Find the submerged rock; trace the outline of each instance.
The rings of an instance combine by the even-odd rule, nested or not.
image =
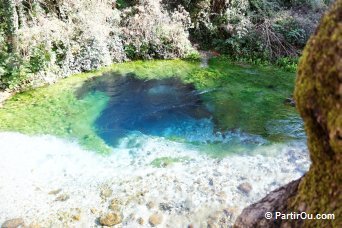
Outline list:
[[[145,224],[144,223],[144,219],[140,217],[140,218],[137,219],[137,223],[141,225]]]
[[[152,215],[149,217],[149,222],[151,226],[156,226],[162,223],[163,217],[161,214],[158,214],[156,213]]]
[[[55,200],[55,201],[59,201],[63,202],[71,198],[70,197],[68,194],[62,194],[58,196]]]
[[[112,197],[113,190],[108,187],[107,187],[103,189],[102,188],[100,195],[101,198],[105,200],[106,199],[110,197],[111,195]]]
[[[114,211],[118,211],[120,210],[121,202],[117,199],[112,199],[109,205],[109,209],[113,210]]]
[[[154,202],[151,201],[147,203],[146,206],[148,209],[151,209],[155,207],[156,206]]]
[[[296,105],[295,100],[292,98],[287,98],[284,100],[284,104],[287,105],[289,105],[293,107],[297,106]]]
[[[55,195],[59,194],[62,190],[63,189],[55,189],[57,190],[53,190],[48,193],[50,195]]]
[[[34,222],[30,224],[28,228],[41,228],[41,227],[38,223]]]
[[[99,221],[101,225],[108,226],[112,226],[122,223],[122,218],[120,214],[114,212],[110,212],[112,213],[109,213],[100,217]]]
[[[159,209],[163,211],[171,211],[173,207],[173,206],[167,203],[160,203],[159,205]]]
[[[24,220],[21,218],[14,218],[16,219],[11,219],[6,221],[2,224],[1,228],[11,228],[24,227],[25,225]]]
[[[246,194],[249,194],[252,190],[253,189],[251,184],[247,182],[243,182],[245,183],[240,184],[237,188],[242,192]]]

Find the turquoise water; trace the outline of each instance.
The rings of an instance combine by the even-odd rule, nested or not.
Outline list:
[[[158,137],[195,147],[199,151],[221,156],[234,152],[242,153],[251,151],[263,145],[278,143],[285,144],[294,141],[305,142],[303,124],[295,108],[286,102],[291,96],[294,86],[294,74],[283,72],[275,68],[263,68],[233,65],[222,58],[210,60],[208,68],[201,68],[199,64],[178,60],[137,62],[113,65],[112,70],[106,73],[94,72],[71,77],[52,85],[18,94],[8,101],[0,111],[0,130],[20,132],[32,135],[53,135],[72,140],[76,140],[85,148],[103,153],[109,153],[125,139],[145,136]]]
[[[222,87],[207,89],[196,89],[195,84],[182,82],[178,77],[173,77],[161,79],[142,79],[133,74],[123,75],[116,73],[111,73],[95,79],[87,81],[76,91],[77,97],[81,100],[90,95],[96,93],[104,94],[109,100],[106,105],[92,125],[97,135],[104,140],[106,144],[115,147],[120,144],[120,140],[129,137],[141,137],[142,135],[162,137],[196,146],[199,151],[203,151],[215,156],[221,156],[233,152],[247,153],[262,145],[268,145],[278,142],[302,141],[305,137],[302,122],[298,115],[291,110],[286,113],[286,109],[291,109],[285,104],[281,104],[284,108],[283,113],[272,113],[272,105],[265,110],[265,98],[255,94],[248,103],[241,103],[241,93],[237,96],[231,95],[236,91],[231,91],[227,88]],[[233,120],[233,126],[227,127],[221,125],[216,113],[226,109],[225,118]],[[255,110],[261,102],[259,113],[242,113],[251,105]],[[267,121],[260,121],[265,115],[277,118],[271,118]],[[242,126],[251,122],[255,122],[253,126]],[[271,90],[277,92],[272,86]]]

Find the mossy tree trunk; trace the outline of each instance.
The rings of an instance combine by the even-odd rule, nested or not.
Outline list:
[[[5,16],[6,26],[6,35],[8,46],[8,48],[9,52],[16,53],[17,51],[18,42],[18,38],[17,34],[19,26],[19,20],[17,10],[17,5],[15,0],[3,0],[3,8]]]
[[[298,195],[292,199],[290,206],[293,210],[303,210],[309,213],[335,213],[335,220],[319,220],[305,221],[305,224],[316,225],[341,224],[342,186],[342,103],[342,0],[337,0],[334,4],[330,12],[325,15],[315,33],[308,42],[299,65],[298,75],[296,84],[295,97],[297,103],[297,107],[304,121],[308,140],[308,145],[312,162],[310,169],[299,185]]]
[[[323,18],[315,33],[310,39],[304,51],[299,65],[295,93],[297,107],[304,121],[308,146],[312,163],[311,167],[304,177],[272,192],[258,202],[244,209],[235,223],[235,227],[342,227],[342,191],[342,166],[341,162],[342,156],[342,0],[336,0],[331,9]],[[277,211],[282,213],[303,212],[310,214],[334,214],[335,219],[308,219],[304,220],[296,219],[266,219],[264,213]]]

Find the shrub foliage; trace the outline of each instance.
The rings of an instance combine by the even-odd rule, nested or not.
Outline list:
[[[214,49],[235,59],[256,62],[273,61],[288,68],[295,68],[296,60],[310,35],[313,31],[320,15],[331,1],[325,0],[223,0],[119,0],[2,0],[0,4],[0,89],[21,90],[53,82],[57,79],[77,72],[88,71],[116,62],[140,59],[164,59],[181,58],[192,59],[197,56],[195,46],[201,49]]]

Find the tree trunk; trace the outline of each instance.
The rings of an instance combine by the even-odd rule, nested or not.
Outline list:
[[[6,33],[9,50],[9,52],[16,53],[17,53],[18,39],[17,33],[18,31],[19,23],[17,9],[15,0],[4,0],[4,8],[6,16],[5,15],[6,25]]]
[[[279,190],[274,191],[257,203],[245,209],[236,221],[235,227],[342,227],[342,162],[342,46],[342,0],[336,0],[331,9],[322,19],[318,28],[315,33],[310,39],[304,51],[299,65],[295,93],[297,107],[304,121],[312,164],[309,171],[301,180],[297,188],[292,182],[282,189],[290,189],[279,196],[282,200],[277,201],[273,198]],[[282,213],[305,212],[314,216],[318,214],[334,214],[335,219],[278,219],[265,219],[264,213],[278,211]],[[277,202],[271,206],[270,202]],[[287,199],[283,200],[285,193]]]

